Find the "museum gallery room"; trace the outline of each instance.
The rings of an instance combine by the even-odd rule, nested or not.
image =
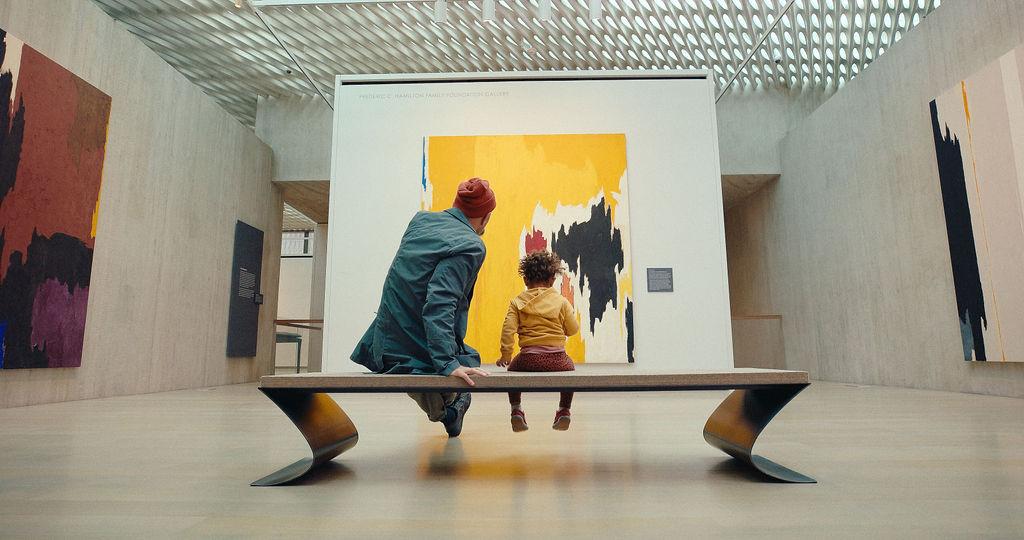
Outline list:
[[[1023,538],[1024,530],[1024,0],[0,0],[0,538]]]

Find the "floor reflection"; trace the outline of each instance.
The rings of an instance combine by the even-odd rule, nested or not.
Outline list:
[[[419,477],[499,478],[504,479],[549,479],[553,478],[566,479],[579,477],[591,471],[591,463],[581,456],[563,453],[539,453],[531,451],[516,453],[514,448],[502,447],[480,437],[469,440],[440,437],[422,438],[418,452],[421,457],[419,468]]]

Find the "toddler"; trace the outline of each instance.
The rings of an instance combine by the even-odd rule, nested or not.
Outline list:
[[[497,366],[508,366],[509,371],[545,372],[554,371],[574,371],[574,364],[565,351],[566,338],[575,334],[580,330],[572,304],[552,288],[556,277],[562,273],[562,262],[556,254],[546,251],[538,251],[529,254],[520,261],[519,273],[523,278],[527,289],[511,301],[504,323],[501,338],[501,359],[497,362]],[[556,430],[566,431],[570,424],[570,409],[573,392],[562,392],[552,427]],[[511,408],[511,421],[513,432],[527,431],[528,427],[521,405],[521,392],[510,392],[509,397]],[[518,335],[520,353],[512,359],[514,335]]]

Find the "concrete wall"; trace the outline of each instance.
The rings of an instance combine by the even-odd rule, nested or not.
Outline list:
[[[246,382],[271,371],[282,209],[280,199],[270,182],[271,155],[269,149],[200,90],[90,2],[58,0],[8,0],[0,3],[0,26],[112,97],[82,368],[0,371],[0,407]],[[258,355],[255,359],[225,358],[227,315],[234,227],[237,218],[265,231],[264,262],[261,286],[267,300],[261,311]]]
[[[274,155],[273,177],[291,197],[290,204],[318,223],[315,230],[307,318],[322,319],[324,315],[324,305],[327,252],[327,191],[320,192],[302,184],[319,181],[329,182],[330,170],[333,112],[320,97],[259,97],[257,106],[256,134],[271,147]],[[303,331],[303,360],[312,372],[321,372],[322,361],[323,331]],[[311,199],[322,197],[322,205],[313,203]],[[283,357],[279,362],[282,366],[287,363]],[[324,211],[310,211],[322,207]]]
[[[773,304],[771,281],[770,263],[772,254],[769,250],[769,235],[775,231],[774,214],[768,209],[779,181],[777,180],[725,212],[725,232],[728,266],[731,312],[732,316],[746,316],[778,313],[777,306]]]
[[[791,92],[774,89],[728,93],[716,105],[722,175],[768,175],[781,173],[780,144],[787,132],[828,98],[827,94],[819,91]]]
[[[726,210],[725,219],[726,245],[727,250],[735,366],[782,369],[786,367],[784,334],[784,323],[772,301],[771,294],[770,272],[766,265],[771,253],[767,253],[766,233],[774,229],[770,220],[773,215],[763,210],[777,186],[776,179],[737,205]]]
[[[826,93],[812,91],[793,93],[771,89],[727,94],[716,106],[722,170],[722,175],[777,174],[781,171],[780,142],[789,130],[829,97]],[[260,96],[257,107],[256,133],[274,152],[274,181],[329,180],[332,111],[319,96],[305,97],[270,97]]]
[[[780,142],[790,128],[804,118],[829,96],[820,92],[790,93],[778,90],[760,90],[727,94],[716,106],[720,143],[722,175],[775,174],[780,173]],[[332,111],[319,96],[299,97],[272,97],[260,96],[257,106],[256,133],[274,152],[273,178],[277,181],[329,180]]]
[[[744,268],[730,268],[733,307],[767,308],[783,315],[787,367],[808,370],[817,379],[1017,396],[1024,396],[1024,364],[966,363],[963,359],[928,105],[930,100],[1024,40],[1024,2],[997,0],[949,0],[786,136],[781,149],[782,176],[776,186],[731,210],[726,229],[764,229],[757,235],[730,240],[730,263]]]
[[[320,96],[310,97],[291,97],[277,98],[260,96],[257,105],[256,134],[274,150],[273,180],[280,181],[330,180],[330,168],[333,112]]]

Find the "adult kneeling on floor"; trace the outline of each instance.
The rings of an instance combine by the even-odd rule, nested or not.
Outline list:
[[[453,207],[442,212],[418,212],[409,223],[385,281],[377,316],[352,353],[351,359],[377,373],[400,374],[431,374],[461,378],[470,386],[474,385],[470,375],[486,376],[487,372],[480,370],[480,354],[464,342],[469,309],[475,283],[487,251],[481,238],[496,204],[495,196],[487,181],[474,178],[460,184]],[[471,401],[471,393],[435,393],[409,393],[433,422],[442,422],[450,438],[458,436]]]

